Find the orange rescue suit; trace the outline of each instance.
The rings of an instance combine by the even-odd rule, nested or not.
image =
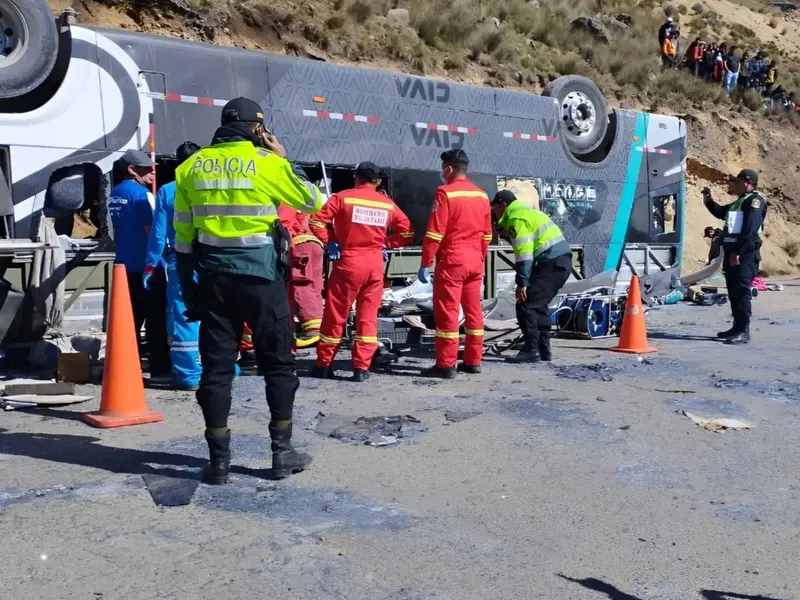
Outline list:
[[[317,352],[316,366],[325,368],[332,364],[343,336],[346,322],[351,307],[356,301],[356,332],[352,353],[354,370],[368,370],[378,343],[377,313],[382,299],[384,267],[382,248],[396,248],[409,244],[414,236],[409,219],[391,199],[369,186],[365,185],[332,195],[321,211],[310,218],[311,231],[325,244],[335,240],[340,245],[341,257],[334,262],[328,282],[328,287]]]
[[[464,309],[466,338],[463,361],[466,365],[477,366],[481,364],[483,351],[483,315],[481,305],[481,284],[484,274],[485,259],[492,236],[492,223],[489,199],[487,193],[465,178],[457,178],[437,188],[423,243],[421,266],[428,268],[436,257],[433,286],[433,302],[435,325],[436,366],[446,369],[454,367],[457,360],[459,339],[459,305]]]

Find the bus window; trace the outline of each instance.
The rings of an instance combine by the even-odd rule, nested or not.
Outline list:
[[[676,219],[677,215],[675,195],[666,195],[662,196],[654,196],[652,202],[652,217],[651,238],[656,238],[662,235],[674,233],[676,229]]]

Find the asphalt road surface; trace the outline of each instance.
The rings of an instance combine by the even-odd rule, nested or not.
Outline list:
[[[431,359],[404,358],[392,374],[374,376],[368,384],[302,379],[297,405],[295,442],[315,455],[313,469],[280,482],[270,481],[266,407],[260,378],[244,375],[235,384],[232,422],[235,472],[229,485],[217,488],[196,484],[205,456],[201,416],[192,394],[148,390],[149,406],[167,414],[164,423],[111,430],[95,430],[79,421],[80,412],[97,407],[100,388],[88,388],[97,401],[65,409],[0,413],[0,596],[4,599],[117,599],[512,600],[553,599],[671,600],[800,599],[800,286],[791,282],[783,292],[763,293],[756,302],[751,346],[729,348],[708,337],[727,327],[729,307],[673,306],[647,312],[650,339],[661,353],[643,360],[606,351],[613,341],[556,340],[554,365],[513,366],[488,358],[483,374],[440,383],[419,379],[417,370]],[[399,434],[336,428],[359,417],[412,415]],[[702,416],[741,418],[754,429],[713,433],[694,424],[681,410]],[[156,506],[151,491],[160,501],[185,506]]]

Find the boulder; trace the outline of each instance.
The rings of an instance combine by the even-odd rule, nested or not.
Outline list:
[[[390,9],[387,14],[387,18],[391,24],[397,25],[405,27],[409,26],[410,22],[410,18],[409,11],[403,8],[397,8],[393,9]]]
[[[586,16],[581,16],[574,19],[570,22],[570,27],[575,30],[582,30],[587,32],[600,41],[604,43],[610,43],[612,39],[606,27],[600,20]]]

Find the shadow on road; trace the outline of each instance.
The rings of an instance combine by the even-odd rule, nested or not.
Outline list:
[[[63,434],[21,433],[9,433],[7,429],[0,428],[0,455],[23,456],[58,463],[94,468],[120,474],[143,475],[158,475],[182,479],[194,479],[198,477],[198,472],[208,462],[203,458],[182,454],[107,446],[100,444],[100,438],[88,436]],[[265,479],[272,479],[271,469],[253,469],[232,464],[230,472]],[[49,413],[61,412],[65,413],[64,418],[72,412],[50,410]]]
[[[781,598],[759,595],[740,594],[731,592],[725,592],[713,590],[702,590],[701,594],[704,600],[786,600]]]
[[[557,576],[568,581],[579,584],[585,588],[605,594],[611,600],[643,600],[640,598],[623,592],[614,586],[601,580],[594,578],[575,579],[559,573]]]

